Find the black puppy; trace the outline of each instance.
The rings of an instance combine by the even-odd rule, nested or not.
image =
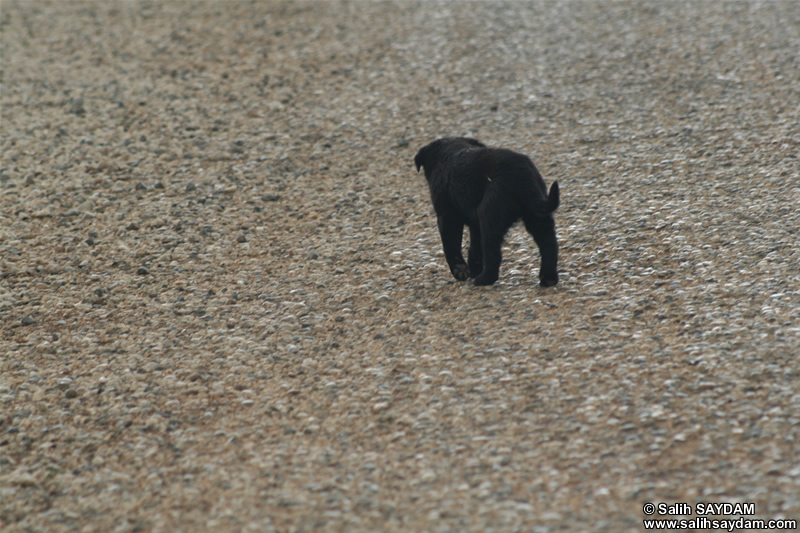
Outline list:
[[[437,140],[421,148],[414,159],[417,171],[423,166],[429,187],[447,262],[454,277],[461,282],[473,276],[475,285],[490,285],[498,280],[503,239],[509,228],[521,218],[538,246],[541,258],[540,286],[548,287],[558,284],[557,262],[558,250],[553,213],[559,205],[559,189],[557,181],[552,184],[549,195],[544,180],[528,156],[505,149],[489,148],[473,138],[450,137]],[[461,247],[464,224],[470,229],[470,244],[467,264],[464,260]]]

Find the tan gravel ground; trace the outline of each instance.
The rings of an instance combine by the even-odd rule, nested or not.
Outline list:
[[[800,163],[800,2],[777,1],[351,2],[210,2],[3,0],[0,192],[0,531],[22,531],[526,531],[643,531],[644,502],[753,502],[757,519],[800,519]],[[562,250],[560,286],[538,288],[538,251],[520,226],[509,233],[500,282],[484,290],[452,280],[445,264],[424,179],[413,170],[417,148],[445,134],[466,134],[532,155],[548,183],[559,179],[563,204],[556,217]]]

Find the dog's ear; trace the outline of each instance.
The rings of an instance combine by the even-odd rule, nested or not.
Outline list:
[[[560,201],[560,190],[557,180],[551,186],[547,201],[547,205],[549,212],[553,212],[559,207]]]
[[[414,159],[415,164],[417,172],[419,172],[421,167],[424,166],[425,153],[428,147],[426,146],[419,150]]]

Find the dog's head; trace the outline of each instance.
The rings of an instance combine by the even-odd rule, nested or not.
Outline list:
[[[487,146],[475,139],[463,137],[447,137],[436,140],[421,148],[416,155],[414,161],[418,173],[423,166],[426,170],[426,172],[430,172],[442,155],[455,149],[461,149],[473,147],[485,148]]]

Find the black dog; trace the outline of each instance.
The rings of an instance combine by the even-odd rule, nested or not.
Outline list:
[[[503,239],[509,228],[521,218],[538,246],[541,258],[540,286],[548,287],[558,284],[557,262],[558,250],[553,213],[559,205],[559,189],[557,181],[552,184],[549,195],[544,180],[528,156],[505,149],[489,148],[475,139],[452,137],[437,140],[421,148],[415,158],[416,168],[424,167],[433,205],[436,213],[445,256],[453,276],[461,282],[473,276],[475,285],[490,285],[498,280]],[[464,260],[461,247],[464,224],[470,229],[470,244],[467,264]]]

